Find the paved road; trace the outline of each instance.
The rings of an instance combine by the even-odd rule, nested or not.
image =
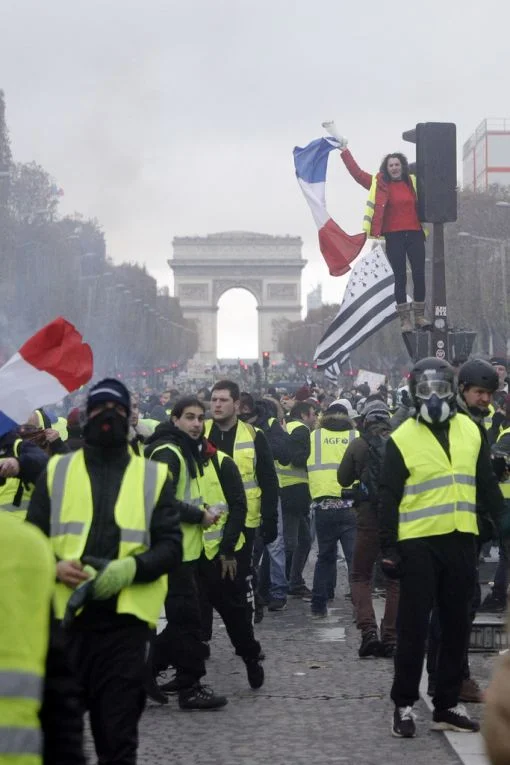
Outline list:
[[[394,739],[390,732],[392,706],[388,696],[392,673],[392,661],[380,659],[358,660],[358,633],[352,622],[352,605],[343,598],[341,583],[329,618],[319,622],[310,619],[309,604],[290,599],[286,612],[267,615],[256,631],[266,653],[266,683],[259,692],[249,690],[242,662],[234,655],[222,624],[216,621],[211,660],[208,664],[208,682],[216,689],[229,695],[229,705],[223,710],[215,712],[181,712],[173,699],[166,708],[149,703],[141,724],[139,765],[166,763],[178,765],[328,765],[335,763],[354,765],[410,765],[457,765],[460,761],[441,734],[428,731],[430,715],[422,701],[418,705],[418,737],[413,740]]]

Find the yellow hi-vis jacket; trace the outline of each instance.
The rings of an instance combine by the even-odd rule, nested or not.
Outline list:
[[[311,452],[308,461],[308,471],[311,500],[321,497],[340,498],[341,490],[337,477],[337,471],[349,443],[359,435],[358,431],[353,429],[340,431],[335,431],[324,428],[318,428],[311,435]]]
[[[510,478],[505,481],[500,483],[500,488],[502,493],[505,500],[510,500]],[[498,434],[497,442],[501,440],[504,435],[510,435],[510,426],[500,431],[499,436]]]
[[[204,550],[206,557],[210,560],[214,558],[219,551],[221,541],[223,537],[225,527],[228,517],[228,507],[218,472],[215,467],[213,460],[217,458],[219,470],[223,460],[231,460],[230,456],[220,451],[218,451],[214,457],[208,460],[204,467],[204,475],[199,477],[200,488],[205,502],[210,506],[215,506],[222,509],[222,513],[219,517],[217,522],[211,526],[203,529],[203,538]],[[245,540],[244,534],[241,533],[235,547],[235,551],[239,550],[243,547]]]
[[[26,516],[29,504],[34,488],[32,484],[25,484],[17,477],[6,478],[4,485],[0,487],[0,511],[8,511],[9,515],[18,520],[23,521]],[[22,444],[22,439],[16,439],[13,446],[13,454],[15,458],[19,458],[20,448]]]
[[[48,541],[39,530],[30,524],[18,523],[6,514],[0,514],[0,610],[2,622],[0,634],[0,763],[11,765],[42,765],[42,740],[39,715],[41,704],[49,637],[49,618],[55,578],[55,561]]]
[[[61,560],[79,560],[84,552],[93,517],[92,488],[83,453],[81,449],[71,454],[51,457],[47,469],[47,484],[51,507],[50,516],[50,539],[54,555]],[[151,462],[130,452],[130,460],[123,476],[114,511],[116,522],[120,529],[119,559],[142,553],[150,548],[150,529],[152,514],[168,475],[167,466],[161,463]],[[134,584],[122,590],[117,597],[117,613],[129,613],[154,627],[158,621],[167,591],[167,575],[153,582],[141,584]],[[58,619],[63,618],[68,600],[73,590],[62,583],[57,583],[55,590],[55,613]]]
[[[366,205],[363,221],[363,230],[368,236],[372,238],[371,232],[373,219],[376,205],[376,199],[378,179],[378,174],[374,174],[372,180]],[[415,194],[417,194],[417,183],[415,174],[410,175]],[[422,225],[422,229],[426,237],[428,236],[428,229]]]
[[[495,408],[493,404],[489,404],[488,408],[489,410],[489,414],[483,419],[483,423],[484,427],[488,430],[491,428],[492,424],[492,420],[495,412]]]
[[[177,445],[168,443],[159,446],[154,449],[149,457],[151,461],[156,453],[164,449],[168,449],[175,453],[179,460],[180,467],[179,476],[175,493],[177,499],[199,508],[203,508],[203,499],[200,492],[198,477],[192,480],[186,462]],[[202,526],[199,524],[181,523],[183,553],[181,561],[186,562],[197,560],[201,555],[203,546],[202,541]]]
[[[246,528],[259,528],[261,519],[261,490],[258,484],[255,470],[256,464],[255,438],[257,429],[251,425],[238,419],[234,447],[233,458],[240,472],[247,499],[248,510],[245,524]],[[214,422],[209,419],[205,424],[205,434],[207,438]]]
[[[275,460],[275,466],[280,488],[282,488],[298,484],[308,483],[308,473],[307,469],[298,467],[292,464],[284,465]],[[309,435],[309,430],[305,423],[296,421],[292,421],[286,425],[287,433],[292,434],[298,427],[305,427]]]
[[[451,419],[449,427],[450,461],[444,449],[428,427],[415,419],[406,420],[390,437],[400,452],[409,473],[399,509],[399,523],[398,540],[402,540],[446,534],[457,531],[478,535],[476,509],[476,467],[481,444],[481,434],[478,426],[467,417],[458,414]]]

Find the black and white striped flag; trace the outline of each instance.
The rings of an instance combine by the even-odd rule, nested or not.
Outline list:
[[[321,339],[315,353],[315,358],[318,369],[331,369],[331,378],[339,370],[339,366],[347,360],[351,351],[356,348],[376,331],[397,316],[394,293],[394,276],[381,245],[376,245],[373,250],[361,258],[352,270],[339,311],[332,323]],[[333,369],[334,364],[338,369]]]

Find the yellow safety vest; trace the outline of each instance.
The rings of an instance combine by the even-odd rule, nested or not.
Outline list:
[[[308,461],[308,471],[311,500],[321,497],[327,497],[340,498],[341,490],[337,477],[337,471],[349,443],[355,439],[359,434],[356,430],[333,431],[325,428],[318,428],[311,436],[311,451]]]
[[[280,488],[304,483],[308,483],[308,473],[306,468],[300,468],[295,466],[291,463],[285,466],[275,460],[275,466]],[[304,422],[293,421],[287,424],[287,433],[291,434],[295,430],[300,427],[303,427],[310,433],[309,429]],[[275,418],[272,418],[269,421],[270,425]]]
[[[30,524],[17,523],[4,513],[0,518],[0,611],[2,618],[0,645],[0,763],[12,765],[42,765],[42,738],[39,719],[49,638],[49,619],[55,576],[55,561],[48,541],[38,529]]]
[[[409,473],[399,509],[399,528],[398,537],[400,541],[408,539],[447,534],[456,530],[467,533],[478,534],[476,511],[476,466],[481,444],[481,434],[478,426],[468,417],[457,415],[450,422],[449,435],[451,462],[447,456],[444,449],[428,427],[415,419],[406,420],[390,437],[400,452]]]
[[[191,479],[185,459],[176,445],[167,443],[159,446],[153,450],[148,459],[152,460],[155,454],[163,449],[168,449],[175,453],[179,460],[180,468],[178,481],[176,491],[176,498],[188,504],[193,505],[201,509],[203,506],[203,499],[200,492],[200,487],[198,482],[198,478]],[[201,557],[202,549],[202,527],[200,524],[180,523],[183,539],[183,553],[182,560],[185,562],[196,560]]]
[[[233,458],[240,472],[247,499],[248,509],[245,526],[249,528],[259,528],[261,519],[261,490],[258,484],[255,471],[256,464],[255,437],[257,429],[251,425],[238,420],[234,445]],[[207,438],[211,430],[214,421],[210,420],[205,422],[205,433]]]
[[[500,483],[500,488],[504,498],[507,500],[510,500],[510,478],[505,481]],[[498,435],[497,442],[500,441],[503,435],[510,435],[510,427],[503,429]]]
[[[484,427],[488,430],[490,429],[492,425],[492,421],[495,411],[495,407],[491,404],[490,403],[488,407],[489,411],[489,414],[483,419],[483,423]]]
[[[85,549],[93,518],[92,488],[82,449],[71,454],[51,457],[47,469],[47,486],[51,504],[50,523],[50,539],[55,556],[62,560],[79,560]],[[167,477],[167,466],[161,463],[152,463],[130,452],[130,460],[124,474],[114,510],[115,520],[120,529],[119,560],[144,552],[150,548],[150,526],[153,511]],[[167,592],[167,575],[153,582],[131,585],[120,592],[117,599],[117,613],[130,613],[154,627],[158,620]],[[55,612],[58,619],[63,618],[68,600],[73,590],[62,583],[57,583],[55,590]]]
[[[5,479],[5,484],[0,487],[0,510],[9,512],[10,516],[21,521],[25,520],[29,504],[34,488],[32,484],[24,484],[18,477],[13,477]],[[13,449],[14,457],[18,458],[19,456],[22,439],[18,439],[14,442]]]
[[[156,428],[160,423],[158,420],[153,419],[149,418],[144,418],[146,419],[141,419],[140,418],[139,423],[145,425],[148,429],[151,436],[154,432]]]
[[[372,180],[363,220],[363,231],[367,233],[368,236],[372,238],[371,233],[372,220],[374,215],[375,209],[377,185],[377,175],[373,174]],[[417,184],[415,175],[411,174],[410,176],[415,193],[417,195]],[[422,228],[426,237],[428,236],[428,229],[422,225]]]
[[[57,430],[59,434],[62,441],[66,441],[68,439],[67,420],[62,417],[58,417],[57,421],[50,426]]]
[[[217,522],[213,525],[203,530],[203,542],[205,555],[210,561],[217,555],[224,532],[224,528],[228,518],[228,507],[219,477],[211,458],[204,466],[204,474],[199,479],[202,494],[205,502],[209,505],[219,507],[223,510]],[[224,459],[230,460],[231,458],[223,452],[218,451],[216,456],[220,467]],[[244,534],[241,533],[235,547],[235,551],[239,550],[243,547],[245,540]]]

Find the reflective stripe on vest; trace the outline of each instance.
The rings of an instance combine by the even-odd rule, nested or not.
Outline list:
[[[245,526],[252,528],[260,527],[261,511],[261,490],[256,479],[256,453],[254,441],[257,429],[238,419],[233,452],[233,458],[240,472],[247,499],[248,509]],[[207,437],[210,433],[213,423],[212,419],[205,424]],[[221,450],[221,442],[217,447]]]
[[[41,753],[42,747],[42,736],[40,730],[32,728],[26,728],[15,726],[0,726],[0,756],[12,756],[19,755],[20,757],[27,756],[37,757],[35,761],[31,759],[31,763],[40,761],[37,756]],[[24,763],[24,759],[18,760],[9,758],[9,764],[16,765],[17,762]]]
[[[79,450],[73,454],[51,458],[47,468],[47,483],[51,506],[50,517],[50,541],[55,555],[62,560],[80,559],[85,549],[94,514],[91,480],[86,467],[83,451]],[[129,462],[124,472],[114,509],[114,520],[120,530],[118,560],[147,551],[150,544],[150,527],[153,511],[168,476],[167,466],[156,462],[151,463],[143,458],[130,454]],[[167,591],[167,576],[162,576],[153,582],[129,585],[117,595],[117,613],[129,613],[153,626],[157,623]],[[72,590],[58,581],[55,588],[55,612],[58,619],[62,619]]]
[[[481,435],[478,426],[467,417],[458,414],[450,421],[449,432],[450,460],[442,446],[428,427],[421,422],[411,419],[403,423],[391,436],[402,457],[409,475],[406,481],[399,509],[399,540],[447,534],[456,530],[467,533],[478,534],[476,514],[476,466],[481,444]]]
[[[204,464],[203,475],[198,478],[201,487],[201,491],[207,504],[223,510],[216,523],[206,529],[203,529],[203,535],[204,553],[209,560],[213,559],[219,551],[221,539],[223,538],[224,530],[229,515],[228,506],[218,473],[212,459],[210,459]],[[216,456],[219,468],[225,459],[229,460],[233,459],[218,450]],[[241,533],[234,548],[236,552],[243,547],[245,540],[244,534]]]
[[[201,509],[203,508],[203,501],[197,479],[193,479],[193,488],[196,488],[196,494],[192,490],[192,481],[187,463],[177,445],[169,443],[165,443],[155,448],[150,455],[149,459],[152,459],[157,452],[167,448],[174,453],[179,461],[179,475],[176,490],[175,489],[176,498],[182,501]],[[183,562],[188,562],[199,559],[201,555],[203,546],[202,541],[202,528],[200,524],[196,524],[186,523],[181,521],[180,525],[183,537],[182,543],[183,549],[183,554],[182,558]]]
[[[341,490],[337,477],[337,472],[339,465],[348,446],[359,434],[357,430],[341,431],[334,431],[319,427],[313,434],[310,456],[308,462],[309,486],[312,500],[322,496],[340,498]],[[328,461],[323,462],[323,458]]]
[[[73,522],[62,522],[61,517],[66,481],[71,462],[75,454],[62,456],[56,467],[53,482],[51,501],[50,526],[50,538],[64,535],[81,536],[85,527],[85,523]],[[136,543],[150,547],[150,527],[154,506],[154,499],[158,476],[157,471],[145,468],[144,475],[144,485],[143,489],[145,522],[146,528],[143,530],[120,527],[120,536],[121,542]]]
[[[489,413],[483,420],[483,424],[486,429],[490,429],[492,425],[492,421],[495,411],[495,407],[491,404],[490,403],[488,407]]]
[[[277,461],[275,459],[275,467],[280,487],[283,488],[293,485],[308,483],[308,473],[307,469],[294,466],[291,464],[287,466],[282,465]],[[294,421],[287,424],[287,433],[292,434],[298,427],[305,427],[309,435],[309,430],[305,423],[298,421]]]
[[[504,498],[507,500],[510,500],[510,478],[505,481],[499,483],[499,485]],[[508,427],[502,430],[501,430],[496,441],[499,442],[504,435],[510,436],[510,427]]]
[[[370,188],[363,220],[363,231],[367,233],[370,238],[372,235],[371,230],[376,204],[376,196],[378,180],[377,174],[372,176],[372,182]],[[417,183],[415,174],[411,174],[410,176],[415,194],[417,196]],[[428,231],[422,224],[422,229],[426,237],[428,236]]]
[[[35,673],[11,670],[0,670],[0,698],[14,698],[14,697],[34,700],[39,701],[42,694],[43,679]]]

